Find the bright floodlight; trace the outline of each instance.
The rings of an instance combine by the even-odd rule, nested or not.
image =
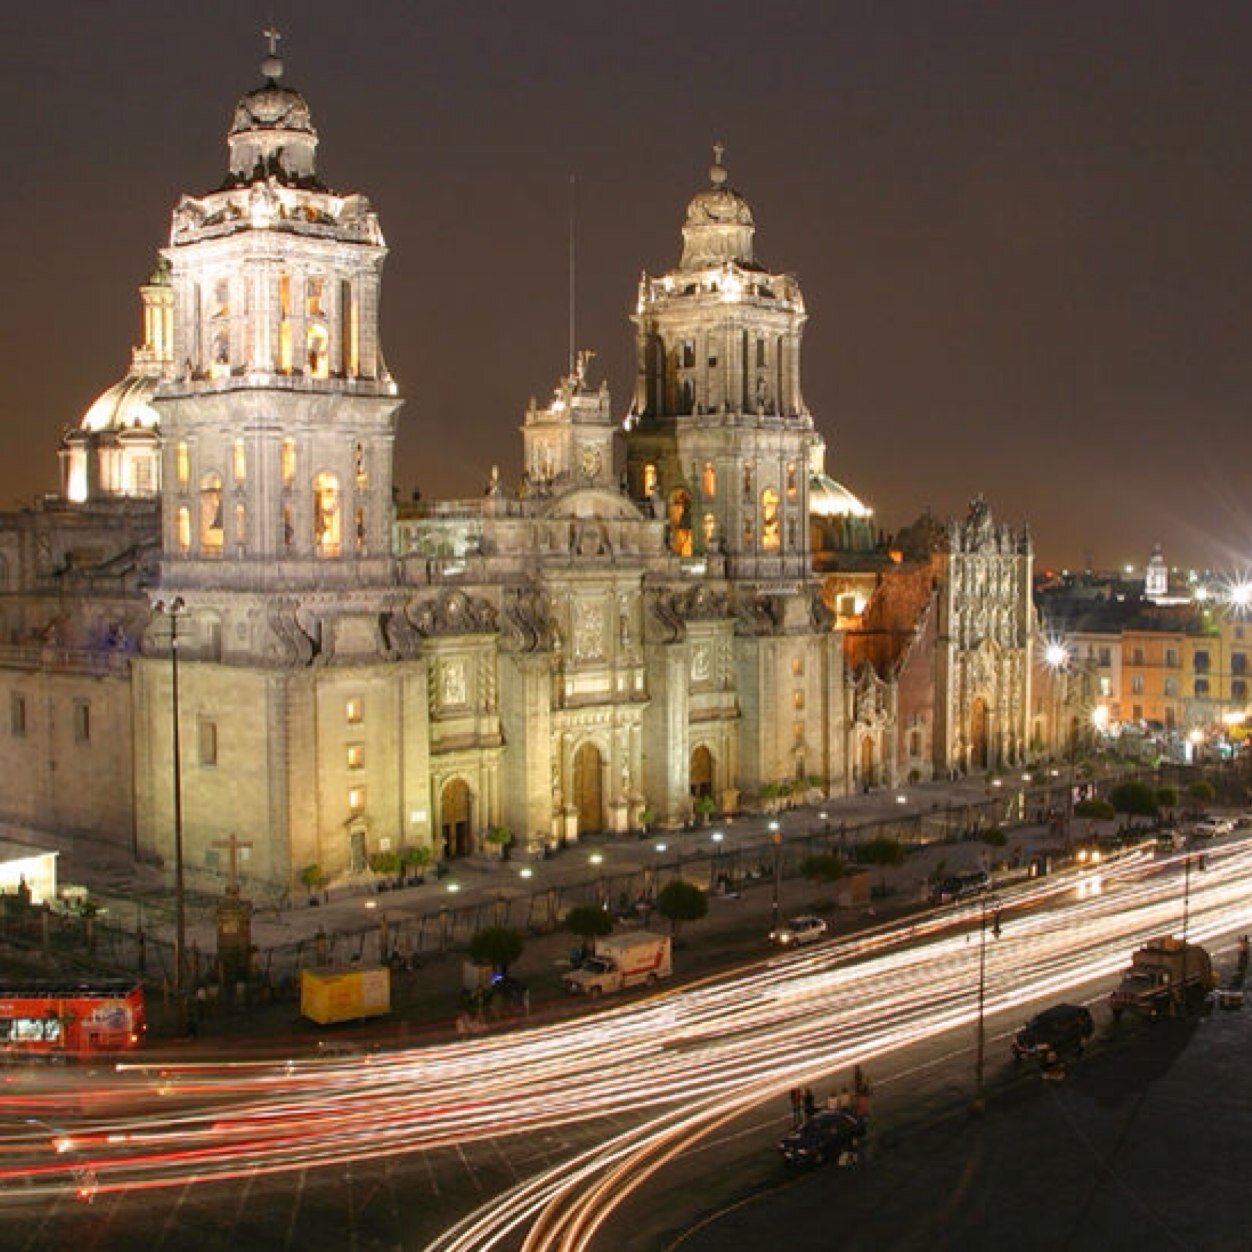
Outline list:
[[[1241,581],[1230,586],[1228,593],[1228,599],[1231,606],[1240,611],[1247,611],[1252,604],[1252,583]]]
[[[1045,661],[1050,668],[1057,669],[1063,667],[1068,659],[1068,651],[1062,643],[1052,642],[1045,647]]]

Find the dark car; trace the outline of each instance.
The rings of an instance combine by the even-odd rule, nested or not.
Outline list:
[[[1068,1052],[1081,1053],[1086,1042],[1095,1031],[1091,1012],[1083,1005],[1060,1004],[1043,1011],[1028,1021],[1013,1037],[1011,1047],[1015,1058],[1032,1057],[1047,1059],[1049,1055],[1060,1055]]]
[[[974,870],[947,876],[934,886],[931,893],[931,902],[935,904],[944,904],[953,902],[984,891],[989,887],[989,875],[983,870]]]
[[[855,1155],[867,1129],[865,1120],[846,1110],[820,1110],[811,1116],[798,1128],[780,1140],[777,1146],[785,1162],[790,1165],[819,1165],[828,1160],[838,1160],[846,1154]]]

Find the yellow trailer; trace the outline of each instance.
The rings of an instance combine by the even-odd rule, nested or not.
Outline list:
[[[301,1014],[315,1022],[324,1025],[382,1015],[390,1013],[390,970],[381,966],[342,971],[326,969],[302,969],[301,974]]]

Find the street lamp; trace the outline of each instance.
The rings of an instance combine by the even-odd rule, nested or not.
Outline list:
[[[603,864],[603,853],[595,852],[589,856],[589,863],[595,867],[597,872],[597,898],[599,906],[603,909],[607,908]]]
[[[773,820],[768,823],[773,849],[773,884],[772,907],[772,930],[778,930],[780,922],[780,896],[782,835],[777,821]]]
[[[982,1113],[985,1108],[984,1079],[985,1042],[985,1002],[987,919],[988,906],[994,905],[992,933],[997,939],[1001,933],[999,904],[985,895],[981,901],[980,924],[979,969],[977,1011],[976,1076],[976,1093],[973,1107],[976,1113]]]
[[[1045,662],[1053,674],[1054,704],[1056,711],[1056,744],[1060,746],[1060,731],[1061,689],[1058,676],[1064,674],[1066,679],[1064,694],[1067,708],[1069,702],[1068,677],[1071,659],[1069,651],[1061,642],[1051,642],[1045,649]],[[1077,734],[1075,728],[1068,726],[1067,769],[1063,815],[1063,835],[1064,845],[1067,850],[1071,847],[1071,836],[1075,756]]]
[[[186,1015],[184,975],[186,939],[186,923],[182,807],[178,640],[177,621],[186,606],[182,597],[176,596],[167,601],[159,600],[153,604],[154,611],[169,618],[170,626],[171,662],[172,759],[173,767],[173,820],[175,911],[174,989],[178,1027],[181,1033],[186,1023]]]
[[[717,887],[719,880],[720,860],[724,833],[718,829],[711,833],[711,837],[714,847],[714,853],[710,873],[710,892]]]

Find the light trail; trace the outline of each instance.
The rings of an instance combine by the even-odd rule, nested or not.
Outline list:
[[[613,1209],[667,1161],[750,1108],[797,1084],[973,1024],[982,904],[975,903],[760,962],[751,968],[617,1006],[582,1019],[486,1038],[349,1060],[119,1066],[106,1089],[69,1077],[54,1090],[21,1095],[22,1132],[0,1124],[0,1200],[75,1193],[87,1171],[98,1194],[130,1192],[348,1163],[590,1123],[604,1125],[604,1141],[499,1195],[430,1244],[432,1252],[509,1247],[571,1251],[588,1247]],[[993,1015],[1122,969],[1135,945],[1179,923],[1182,860],[1138,857],[1084,876],[1041,879],[996,894],[1006,922],[1003,938],[986,940],[986,1014]],[[1190,936],[1195,941],[1252,927],[1252,849],[1229,845],[1208,851],[1208,872],[1191,875]],[[129,1106],[127,1117],[64,1116],[68,1093],[82,1109]],[[57,1152],[49,1132],[32,1128],[36,1118],[51,1119],[73,1152]]]

